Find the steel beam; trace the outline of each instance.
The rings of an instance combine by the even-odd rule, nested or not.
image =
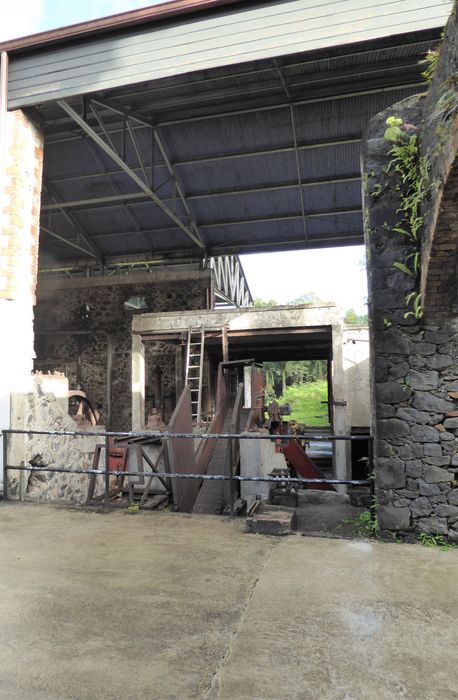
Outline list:
[[[287,215],[274,217],[256,218],[244,220],[240,220],[213,222],[208,224],[202,224],[200,228],[209,229],[222,226],[250,225],[254,223],[265,223],[283,221],[293,221],[302,218],[302,215],[291,214]],[[362,214],[362,208],[347,208],[349,209],[325,210],[308,214],[306,218],[325,218],[331,216],[336,216],[354,214]],[[125,231],[123,232],[116,232],[98,233],[93,235],[94,239],[103,238],[119,237],[137,235],[137,231]],[[143,232],[149,234],[164,233],[175,230],[175,227],[160,227],[160,228],[146,230]]]
[[[144,200],[149,198],[148,194],[141,192],[115,195],[103,197],[69,201],[56,204],[48,204],[41,207],[41,212],[51,211],[58,209],[83,207],[88,208],[96,207],[103,204],[115,204],[133,200]],[[187,200],[197,200],[231,196],[280,191],[293,188],[298,185],[294,182],[289,183],[283,183],[278,185],[214,191],[215,192],[202,192],[187,196]],[[312,181],[301,181],[302,188],[324,185],[342,184],[360,181],[361,175],[353,175],[328,179],[319,179]],[[162,201],[172,201],[172,198],[165,197]],[[139,201],[140,205],[145,202]]]
[[[147,242],[150,247],[151,243],[147,235],[142,232],[140,224],[130,205],[126,205],[125,210],[137,233],[140,236]],[[97,151],[96,146],[92,141],[86,138],[84,142],[88,149],[91,155],[104,173],[104,165],[102,159]],[[117,193],[113,196],[120,196],[120,188],[112,176],[106,175],[108,181],[113,192]]]
[[[48,228],[41,225],[40,230],[42,232],[44,232],[60,241],[65,244],[96,259],[98,259],[97,255],[90,251],[60,235]]]
[[[103,257],[101,252],[97,245],[91,239],[89,235],[79,223],[74,219],[73,215],[65,210],[65,208],[61,207],[61,202],[59,202],[53,185],[46,181],[43,181],[43,189],[47,192],[49,197],[54,201],[57,210],[61,212],[64,217],[70,224],[75,231],[77,236],[83,240],[86,245],[98,259],[102,260]]]
[[[260,157],[294,152],[294,146],[288,146],[269,149],[264,149],[234,153],[209,156],[202,158],[187,159],[174,161],[174,166],[192,166],[214,162],[243,158]],[[334,147],[357,144],[361,144],[361,137],[353,136],[345,139],[324,141],[307,144],[298,145],[298,151],[305,151],[323,148]],[[55,180],[48,180],[51,182],[60,182],[90,179],[104,175],[118,175],[124,171],[120,169],[111,169],[105,173],[97,172],[71,176],[61,177]],[[166,163],[159,163],[154,167],[159,168],[166,168]],[[131,167],[135,171],[140,168]],[[49,143],[57,143],[52,141]]]
[[[161,121],[156,124],[156,128],[161,127],[171,126],[184,123],[186,124],[199,121],[206,121],[250,114],[254,114],[284,109],[289,109],[290,105],[299,106],[305,106],[309,104],[322,104],[334,101],[338,101],[355,97],[363,97],[368,95],[379,94],[405,89],[413,89],[418,90],[422,87],[427,87],[428,83],[423,80],[419,80],[414,82],[402,83],[395,85],[341,93],[334,95],[322,96],[313,98],[294,100],[290,102],[282,102],[255,107],[233,110],[229,110],[191,117]],[[80,137],[76,136],[53,140],[54,143],[70,141]],[[114,134],[119,128],[109,131]],[[58,100],[58,104],[64,100]]]
[[[150,188],[122,159],[101,137],[93,128],[89,126],[85,120],[64,100],[57,100],[57,103],[94,142],[139,186],[139,188],[149,195],[153,202],[159,206],[196,245],[203,250],[205,250],[205,245],[181,220]]]
[[[164,135],[160,133],[159,129],[153,125],[151,121],[146,120],[141,116],[132,111],[127,111],[120,105],[113,101],[99,100],[95,100],[95,102],[105,108],[119,114],[127,120],[131,119],[151,130],[153,135],[153,140],[157,145],[161,154],[164,163],[174,184],[178,196],[183,206],[191,224],[191,228],[198,239],[202,241],[202,237],[199,230],[193,213],[190,207],[176,171],[167,153],[164,143]],[[129,127],[131,137],[141,166],[142,165],[140,155],[137,150],[133,130]],[[148,182],[148,178],[144,170],[145,181]],[[152,162],[152,174],[154,164]],[[156,189],[160,189],[161,185]]]
[[[398,84],[393,86],[380,87],[331,95],[305,99],[293,100],[290,104],[289,102],[235,110],[228,110],[205,115],[170,120],[166,120],[159,122],[158,126],[171,126],[184,123],[186,124],[199,121],[211,121],[211,120],[257,113],[282,109],[289,109],[290,105],[299,106],[305,106],[311,104],[319,104],[375,94],[381,94],[403,89],[413,89],[417,90],[422,86],[427,87],[428,83],[422,79],[418,81]]]
[[[252,297],[241,265],[237,255],[229,255],[218,257],[211,257],[209,265],[215,276],[215,282],[216,288],[215,292],[231,303],[239,307],[244,307],[252,304]]]

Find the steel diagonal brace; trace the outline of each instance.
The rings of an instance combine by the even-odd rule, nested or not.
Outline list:
[[[100,100],[94,97],[90,102],[120,115],[126,121],[134,148],[141,167],[143,168],[136,144],[134,133],[133,129],[129,125],[129,119],[152,130],[153,143],[157,144],[165,165],[169,173],[169,177],[156,188],[156,192],[167,183],[172,181],[176,190],[176,192],[189,219],[192,231],[202,242],[202,237],[194,217],[187,198],[180,183],[175,169],[166,151],[164,144],[164,137],[154,125],[151,121],[132,111],[127,111],[115,101],[111,100]],[[145,180],[147,183],[148,179],[144,171]]]
[[[142,191],[146,193],[157,206],[161,208],[194,243],[203,250],[205,250],[205,245],[181,220],[148,186],[124,161],[111,147],[86,122],[65,100],[58,100],[57,103],[94,142],[137,184]]]

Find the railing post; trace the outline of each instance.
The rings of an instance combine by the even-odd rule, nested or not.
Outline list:
[[[234,469],[234,440],[232,437],[229,441],[229,489],[230,511],[230,517],[234,517],[234,485],[233,481]]]
[[[7,431],[3,431],[3,500],[8,500],[8,467],[7,463],[8,451],[8,435]]]
[[[109,511],[110,489],[110,485],[109,478],[110,480],[109,467],[109,442],[110,438],[107,434],[105,437],[105,472],[104,476],[105,484],[105,507],[107,512]]]

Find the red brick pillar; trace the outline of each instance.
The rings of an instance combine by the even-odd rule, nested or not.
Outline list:
[[[38,263],[39,225],[43,156],[43,139],[41,134],[22,111],[8,113],[6,123],[6,141],[3,183],[3,206],[2,227],[0,241],[0,299],[12,301],[26,300],[34,306]]]
[[[0,343],[0,428],[8,427],[10,397],[12,393],[26,393],[30,387],[30,378],[34,356],[33,311],[37,278],[40,206],[43,156],[43,136],[22,111],[16,111],[6,114],[3,158],[0,181],[2,209],[0,223],[0,323],[2,339]]]

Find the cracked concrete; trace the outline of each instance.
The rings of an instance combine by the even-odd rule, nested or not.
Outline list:
[[[203,696],[205,700],[213,700],[221,696],[221,678],[224,667],[226,663],[230,658],[239,632],[242,628],[245,620],[247,616],[250,603],[256,588],[265,570],[270,559],[275,545],[278,545],[280,540],[273,539],[271,548],[267,553],[263,564],[256,579],[253,583],[248,593],[245,604],[241,613],[240,619],[231,636],[224,655],[212,677],[209,689]]]
[[[0,503],[0,697],[4,700],[158,700],[176,698],[303,700],[457,700],[455,646],[458,635],[456,582],[458,571],[458,551],[443,552],[415,546],[292,537],[277,539],[244,534],[242,520],[168,513],[104,514],[59,509],[44,505]]]

